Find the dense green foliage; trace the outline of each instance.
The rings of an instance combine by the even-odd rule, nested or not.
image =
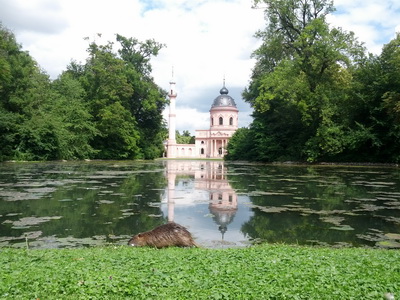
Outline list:
[[[195,142],[195,136],[191,136],[189,131],[188,130],[184,130],[182,134],[177,130],[176,131],[176,140],[177,144],[194,144]]]
[[[158,250],[146,248],[118,247],[55,250],[20,250],[4,249],[0,250],[0,263],[2,270],[0,277],[0,298],[5,299],[125,299],[129,298],[136,299],[383,299],[385,294],[389,293],[395,297],[400,288],[399,252],[392,250],[311,248],[279,245],[266,245],[239,249],[212,250],[208,249],[184,249],[174,248]]]
[[[254,119],[248,131],[238,131],[229,144],[227,159],[246,159],[264,161],[278,161],[291,160],[317,162],[315,161],[399,162],[399,122],[400,78],[398,72],[400,64],[400,34],[384,47],[381,56],[367,55],[364,46],[357,41],[353,34],[331,26],[326,21],[326,16],[334,11],[333,3],[329,0],[255,0],[255,5],[265,7],[266,29],[255,34],[262,41],[262,46],[253,53],[256,61],[249,87],[243,92],[243,97],[254,109]]]
[[[99,45],[95,42],[90,43],[88,49],[89,56],[84,64],[72,62],[56,80],[52,81],[39,67],[32,57],[18,45],[13,34],[0,24],[0,161],[9,160],[43,160],[95,158],[106,159],[131,159],[140,158],[151,159],[162,156],[163,148],[162,142],[166,131],[162,116],[162,112],[166,104],[166,93],[155,84],[151,75],[150,59],[164,46],[152,40],[142,41],[117,35],[116,40],[120,43],[117,53],[113,51],[113,43],[109,42],[105,45]]]

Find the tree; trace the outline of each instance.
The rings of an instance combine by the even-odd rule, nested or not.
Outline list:
[[[355,38],[353,33],[347,33],[338,28],[330,28],[326,21],[326,16],[334,10],[332,1],[322,0],[265,0],[255,1],[255,5],[266,5],[265,14],[268,21],[266,29],[258,32],[256,36],[262,39],[263,45],[253,54],[257,60],[249,86],[242,95],[254,108],[254,121],[250,129],[259,131],[252,133],[256,140],[258,159],[266,160],[295,159],[314,161],[331,158],[343,152],[350,143],[349,135],[353,133],[349,128],[354,125],[348,123],[346,107],[350,107],[353,70],[359,61],[363,60],[365,49]]]
[[[75,62],[71,63],[67,71],[71,76],[79,81],[85,92],[85,100],[93,117],[94,123],[100,134],[92,143],[93,148],[100,150],[98,157],[106,153],[109,159],[113,152],[109,147],[109,140],[104,137],[113,136],[113,140],[123,141],[123,150],[114,152],[120,158],[140,158],[151,159],[162,156],[163,148],[163,138],[165,126],[162,115],[163,110],[167,102],[166,93],[157,86],[150,75],[151,71],[150,57],[157,54],[163,46],[151,40],[139,43],[138,40],[117,35],[117,40],[122,45],[116,54],[113,49],[113,43],[109,42],[104,45],[100,45],[95,42],[91,42],[88,49],[89,55],[85,65],[80,65]],[[111,115],[118,112],[122,113],[124,122],[118,130],[105,124],[105,117],[111,123]],[[131,138],[127,139],[127,131],[132,133]],[[127,122],[133,122],[127,127]]]
[[[400,146],[399,142],[400,134],[399,120],[400,94],[400,78],[398,72],[400,65],[400,36],[398,33],[396,37],[383,47],[381,55],[377,56],[371,55],[357,71],[355,77],[357,84],[354,88],[354,93],[358,95],[359,99],[358,105],[354,109],[354,118],[358,124],[365,129],[365,134],[358,144],[354,156],[368,156],[371,161],[380,162],[394,162],[398,163],[400,160],[399,152]]]
[[[251,134],[255,132],[247,128],[239,128],[234,134],[229,141],[227,149],[227,154],[224,158],[227,160],[252,160],[256,157],[256,153],[254,153],[254,149],[256,149],[255,145],[253,144],[255,140],[253,135]]]
[[[14,159],[35,160],[78,159],[91,158],[95,152],[90,145],[91,141],[96,134],[96,130],[91,121],[91,117],[86,106],[82,101],[82,89],[76,81],[67,76],[63,76],[51,83],[47,82],[47,77],[41,80],[41,85],[36,85],[35,90],[26,95],[30,95],[27,107],[24,112],[21,124],[19,124],[17,137],[14,154]],[[40,83],[40,76],[36,81]],[[36,102],[37,107],[33,106]]]
[[[176,131],[176,140],[178,144],[194,144],[195,142],[195,136],[191,136],[189,131],[188,130],[184,130],[181,136],[180,132],[177,129]]]
[[[97,156],[104,159],[136,159],[139,155],[139,149],[137,145],[138,137],[138,133],[135,122],[130,113],[124,108],[120,102],[116,102],[100,109],[98,116],[99,120],[97,127],[100,133],[95,139],[98,146],[99,152]]]
[[[141,42],[133,38],[127,38],[117,34],[117,41],[120,42],[121,48],[117,51],[124,62],[128,71],[128,80],[133,87],[133,92],[129,98],[128,108],[136,120],[140,135],[139,146],[142,150],[142,157],[148,159],[153,159],[161,156],[164,150],[163,142],[165,129],[166,125],[162,117],[162,113],[167,103],[166,97],[167,93],[157,86],[150,75],[152,69],[150,63],[150,58],[157,55],[165,45],[158,43],[153,40],[148,40]]]
[[[163,138],[165,134],[165,126],[162,116],[162,112],[167,102],[166,93],[157,86],[151,77],[150,57],[158,53],[162,45],[150,40],[143,43],[131,38],[127,38],[117,35],[117,40],[123,44],[118,52],[113,51],[113,43],[109,42],[102,46],[94,42],[90,43],[88,49],[89,56],[84,64],[72,62],[58,78],[51,83],[48,75],[42,71],[32,57],[17,44],[14,35],[0,25],[0,159],[37,160],[102,158],[116,159],[153,158],[161,156],[163,149]]]
[[[387,133],[383,142],[387,150],[385,154],[389,158],[391,162],[400,162],[400,82],[400,77],[399,73],[400,65],[400,33],[397,33],[396,37],[386,45],[384,47],[380,59],[383,71],[384,69],[383,83],[386,89],[382,97],[383,102],[382,107],[385,113]]]
[[[144,76],[149,77],[152,70],[150,60],[152,56],[157,56],[159,52],[165,45],[159,43],[152,39],[141,42],[134,38],[127,38],[121,35],[117,34],[116,39],[121,45],[121,49],[118,50],[118,52],[123,61],[133,66],[138,72]]]
[[[0,143],[0,160],[13,159],[34,159],[59,158],[56,140],[57,122],[52,118],[50,113],[45,108],[51,100],[50,83],[48,76],[38,66],[35,60],[26,52],[22,50],[20,45],[16,42],[15,37],[12,32],[1,26],[0,27],[0,64],[1,68],[0,83]]]
[[[65,73],[52,83],[52,88],[55,94],[51,105],[50,110],[54,111],[54,115],[58,115],[60,119],[60,130],[62,134],[60,138],[61,142],[60,147],[60,154],[63,159],[85,159],[94,157],[97,152],[91,145],[92,141],[99,133],[94,124],[92,116],[89,112],[88,104],[84,102],[84,97],[85,93],[79,82],[71,77],[69,73]]]

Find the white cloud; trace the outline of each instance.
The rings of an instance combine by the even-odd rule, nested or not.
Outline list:
[[[114,41],[116,33],[142,40],[152,38],[167,45],[152,62],[154,79],[159,86],[168,89],[172,66],[174,67],[178,91],[177,106],[177,130],[207,129],[209,112],[213,100],[219,93],[224,75],[226,79],[226,85],[239,108],[239,126],[247,126],[250,122],[250,107],[241,98],[241,92],[248,83],[254,62],[249,56],[257,48],[260,42],[253,37],[254,33],[265,26],[263,11],[259,9],[251,9],[252,1],[246,0],[116,0],[112,1],[104,0],[0,0],[0,19],[4,25],[14,31],[18,41],[54,79],[64,70],[71,60],[84,61],[87,56],[86,49],[89,43],[82,38],[88,37],[92,40],[97,37],[96,33],[102,33],[102,41]],[[400,28],[400,3],[396,0],[379,1],[375,0],[337,0],[335,4],[338,10],[329,20],[332,25],[341,27],[345,30],[353,31],[372,53],[379,53],[383,44],[389,42]]]
[[[25,1],[19,0],[9,1],[3,0],[0,1],[1,13],[1,21],[5,23],[5,25],[12,24],[10,29],[20,32],[26,32],[46,34],[60,34],[66,27],[68,25],[67,20],[63,15],[62,8],[59,3],[48,0],[41,0]]]
[[[360,41],[365,43],[365,45],[370,52],[376,54],[380,54],[383,44],[387,43],[394,37],[400,26],[400,2],[397,0],[354,0],[350,1],[346,0],[338,0],[334,2],[337,10],[334,14],[329,16],[328,20],[333,26],[340,27],[347,31],[353,31]]]

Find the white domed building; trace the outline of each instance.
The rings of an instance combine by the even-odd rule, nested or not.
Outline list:
[[[210,125],[209,129],[195,131],[195,144],[176,144],[175,133],[175,101],[177,94],[175,90],[175,81],[170,82],[171,87],[169,95],[170,101],[169,124],[169,138],[166,145],[167,149],[166,153],[168,158],[223,158],[226,154],[227,144],[234,133],[238,128],[238,111],[234,99],[228,95],[229,91],[225,86],[225,81],[220,91],[220,95],[215,98],[210,109]]]

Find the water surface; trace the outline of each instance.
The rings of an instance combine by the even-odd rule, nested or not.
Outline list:
[[[300,244],[314,245],[400,248],[400,172],[397,168],[333,166],[314,166],[270,165],[250,163],[231,163],[219,161],[161,160],[152,162],[118,161],[27,163],[0,163],[0,247],[60,248],[112,244],[125,244],[132,235],[173,220],[187,227],[192,233],[198,243],[206,247],[241,247],[260,242]]]

